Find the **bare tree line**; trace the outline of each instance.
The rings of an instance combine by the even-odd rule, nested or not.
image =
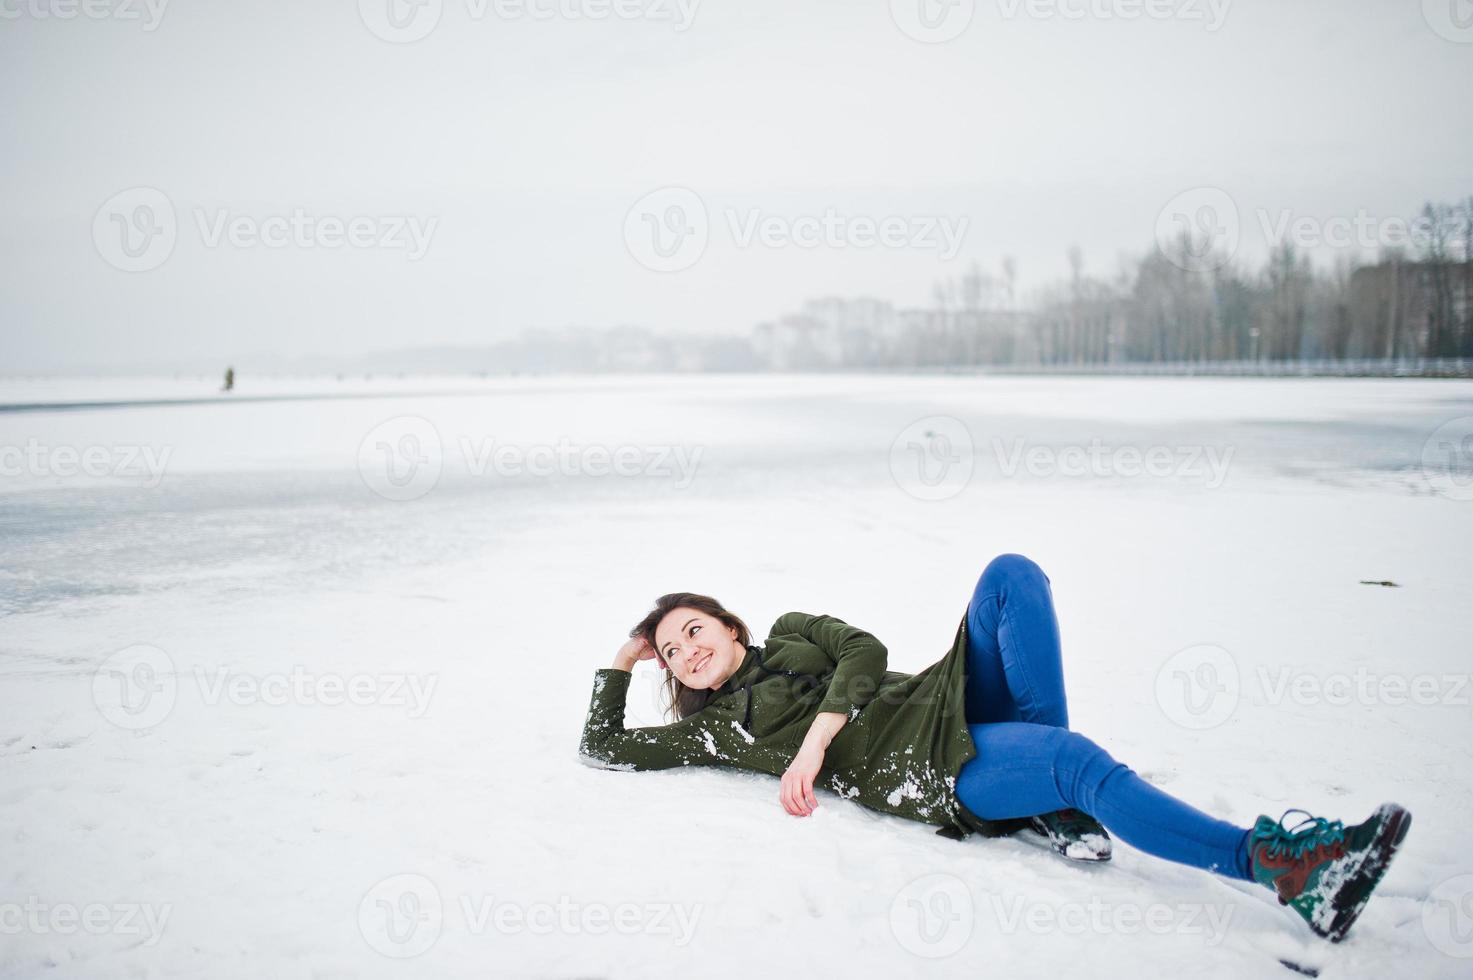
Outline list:
[[[1017,308],[1017,262],[1007,258],[996,277],[974,265],[963,277],[937,282],[928,308],[898,309],[874,299],[812,301],[798,312],[758,326],[751,339],[759,361],[774,369],[870,368],[975,365],[1090,365],[1236,361],[1273,362],[1312,359],[1473,358],[1473,196],[1457,204],[1426,204],[1415,249],[1383,247],[1375,264],[1360,266],[1345,256],[1326,271],[1316,271],[1305,253],[1287,241],[1276,244],[1260,268],[1249,271],[1207,242],[1185,235],[1134,260],[1123,259],[1115,276],[1088,275],[1080,249],[1068,249],[1069,277],[1039,290],[1026,310]]]

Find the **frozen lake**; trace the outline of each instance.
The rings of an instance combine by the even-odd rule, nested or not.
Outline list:
[[[0,734],[0,975],[738,977],[772,971],[775,949],[795,971],[907,976],[1073,976],[1086,955],[1101,975],[1289,976],[1275,958],[1305,959],[1329,977],[1466,976],[1473,952],[1473,857],[1456,836],[1473,808],[1473,559],[1473,384],[1457,381],[763,376],[252,381],[223,398],[212,381],[0,381]],[[1023,839],[956,843],[825,794],[812,819],[784,814],[775,779],[720,771],[626,774],[584,768],[575,753],[592,679],[659,593],[705,591],[729,604],[758,634],[788,609],[835,615],[884,639],[895,670],[920,670],[947,649],[981,566],[1007,550],[1032,555],[1050,575],[1059,607],[1074,725],[1171,793],[1239,824],[1295,806],[1352,823],[1392,798],[1416,815],[1406,848],[1347,943],[1329,948],[1261,892],[1119,848],[1106,868],[1070,866]],[[632,720],[655,724],[653,670],[637,671]]]

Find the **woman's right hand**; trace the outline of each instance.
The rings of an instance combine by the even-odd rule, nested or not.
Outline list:
[[[615,669],[631,671],[637,662],[654,658],[656,653],[643,637],[632,637],[622,646],[616,654],[614,665]]]

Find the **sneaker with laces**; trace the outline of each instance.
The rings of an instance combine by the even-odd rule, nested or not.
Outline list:
[[[1300,810],[1287,811],[1277,822],[1266,815],[1260,816],[1251,832],[1250,847],[1252,878],[1277,892],[1279,902],[1294,909],[1316,934],[1338,943],[1359,916],[1406,835],[1412,817],[1409,812],[1395,803],[1382,804],[1365,822],[1348,828],[1340,821],[1329,821]],[[1304,814],[1292,827],[1285,824],[1291,813]]]

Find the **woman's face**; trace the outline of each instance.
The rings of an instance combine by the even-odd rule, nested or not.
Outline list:
[[[737,630],[733,627],[727,627],[714,617],[693,608],[677,607],[664,616],[655,629],[656,650],[681,684],[694,689],[715,689],[733,675],[746,657],[746,647],[737,640]]]

